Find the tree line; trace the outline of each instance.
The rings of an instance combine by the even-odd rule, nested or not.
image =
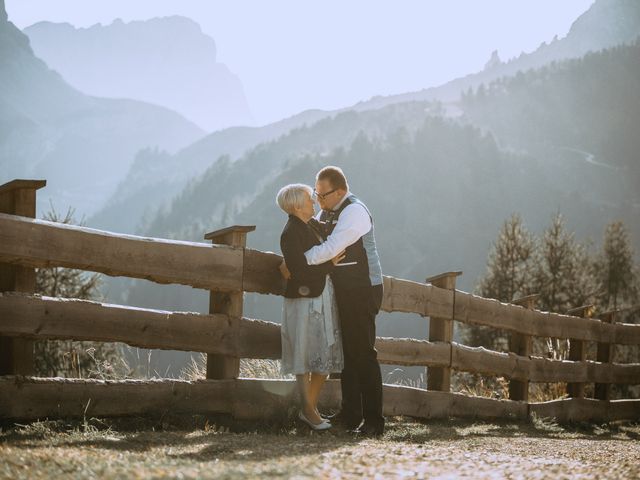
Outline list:
[[[528,295],[538,294],[536,309],[560,313],[585,305],[595,306],[596,314],[617,310],[615,322],[637,323],[640,318],[640,268],[636,262],[629,233],[623,221],[613,221],[606,226],[600,248],[595,250],[590,242],[580,242],[575,238],[575,234],[567,229],[564,217],[559,213],[555,214],[546,230],[539,237],[528,230],[519,214],[514,213],[503,224],[489,252],[486,272],[479,282],[475,293],[507,303]],[[461,333],[464,341],[469,346],[480,346],[499,351],[509,351],[509,336],[507,332],[484,327],[463,325]],[[570,346],[569,339],[534,338],[533,354],[559,360],[567,359]],[[615,345],[614,362],[627,363],[640,362],[638,347]],[[595,343],[588,352],[588,358],[595,359]],[[631,392],[628,386],[621,386],[617,389],[627,395]]]

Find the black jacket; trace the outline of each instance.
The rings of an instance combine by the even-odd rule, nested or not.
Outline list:
[[[320,296],[325,288],[326,276],[333,268],[333,263],[329,261],[319,265],[308,265],[304,253],[313,246],[318,245],[322,242],[308,225],[296,216],[289,214],[289,219],[282,232],[280,240],[280,247],[291,276],[287,283],[284,297],[289,298],[307,297],[312,298]]]

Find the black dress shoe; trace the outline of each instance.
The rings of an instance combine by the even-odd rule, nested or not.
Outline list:
[[[362,436],[368,437],[379,438],[383,436],[384,432],[384,426],[374,426],[364,423],[355,433]]]
[[[335,425],[339,425],[348,431],[353,431],[358,430],[362,423],[362,420],[355,420],[345,417],[342,411],[340,411],[327,418],[324,414],[322,418],[326,418],[331,421],[331,423]]]
[[[346,430],[350,432],[354,431],[359,430],[362,424],[362,420],[353,420],[349,418],[346,418],[342,415],[339,412],[336,416],[331,419],[331,423],[336,424],[334,425],[339,425]]]

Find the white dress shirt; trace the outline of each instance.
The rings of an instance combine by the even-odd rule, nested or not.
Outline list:
[[[330,260],[347,247],[351,245],[371,230],[372,226],[371,219],[368,212],[361,204],[355,203],[350,203],[340,214],[335,228],[326,240],[320,245],[315,246],[305,252],[305,256],[309,265],[318,265]],[[338,210],[351,193],[347,192],[345,196],[342,200],[333,210]],[[319,219],[322,213],[321,211],[315,218]]]

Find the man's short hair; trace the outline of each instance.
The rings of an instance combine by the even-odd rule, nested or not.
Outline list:
[[[313,190],[310,186],[303,184],[290,184],[281,188],[277,195],[276,200],[279,207],[285,212],[289,214],[293,214],[296,208],[302,208],[306,199],[305,196],[305,192],[310,197],[312,196]]]
[[[341,189],[348,190],[348,184],[345,176],[341,168],[336,166],[326,166],[318,172],[316,177],[316,181],[323,180],[327,180],[330,184],[332,188],[337,189]]]

